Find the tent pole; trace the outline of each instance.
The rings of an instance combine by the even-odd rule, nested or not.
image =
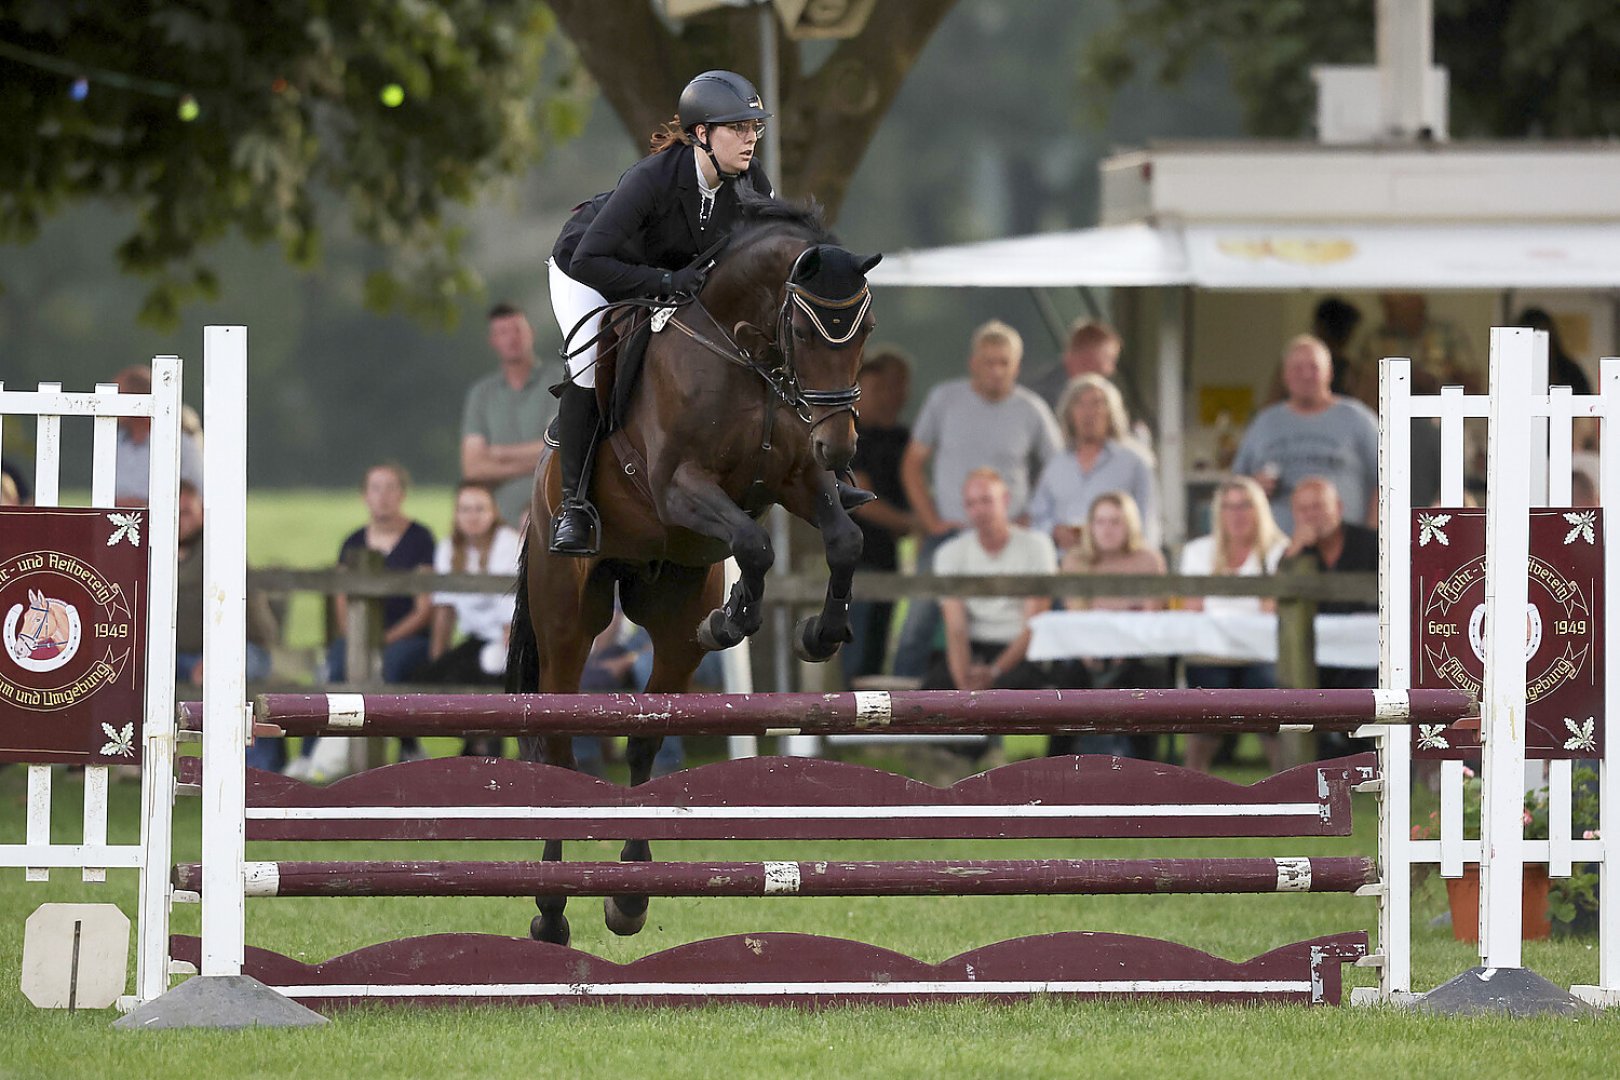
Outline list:
[[[1187,524],[1184,427],[1186,419],[1184,399],[1186,314],[1186,287],[1174,286],[1158,289],[1157,361],[1158,457],[1163,544],[1173,552],[1178,552],[1186,537]]]

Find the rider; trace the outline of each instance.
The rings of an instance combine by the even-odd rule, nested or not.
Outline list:
[[[652,136],[650,154],[625,172],[613,191],[581,205],[560,234],[549,263],[551,302],[564,336],[585,320],[574,335],[575,348],[598,334],[604,304],[640,297],[696,296],[707,268],[691,264],[731,230],[737,215],[739,183],[766,197],[772,195],[770,182],[753,157],[768,114],[754,85],[737,73],[714,69],[692,78],[680,96],[677,117]],[[554,516],[550,550],[558,554],[586,556],[596,553],[592,535],[595,516],[587,500],[588,477],[583,474],[600,426],[594,386],[595,347],[587,347],[568,359],[568,380],[560,399],[557,422],[563,501]]]

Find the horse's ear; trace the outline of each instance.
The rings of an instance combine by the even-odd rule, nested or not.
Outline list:
[[[768,337],[761,329],[746,321],[739,321],[734,325],[733,338],[751,359],[763,355],[771,343]]]
[[[43,606],[43,595],[33,589],[29,589],[28,594],[31,606]]]
[[[883,257],[881,253],[877,253],[860,259],[859,266],[863,275],[867,273],[879,263]]]
[[[821,251],[819,246],[812,246],[805,251],[796,264],[794,276],[795,280],[804,281],[813,279],[821,269],[822,263]]]

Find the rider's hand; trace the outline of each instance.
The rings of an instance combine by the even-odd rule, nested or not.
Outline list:
[[[689,295],[695,297],[702,287],[706,277],[704,269],[700,267],[686,267],[671,273],[671,288],[673,293]]]

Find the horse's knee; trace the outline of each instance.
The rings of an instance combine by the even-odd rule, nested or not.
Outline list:
[[[848,527],[829,531],[824,538],[827,561],[830,567],[837,568],[852,567],[858,563],[862,553],[864,544],[863,536],[858,526],[851,522]]]
[[[774,562],[774,551],[768,532],[756,524],[742,531],[733,538],[731,549],[741,571],[746,575],[764,575],[770,570]]]

